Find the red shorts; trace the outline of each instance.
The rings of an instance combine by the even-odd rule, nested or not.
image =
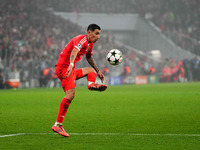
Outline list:
[[[83,73],[81,68],[77,69],[73,69],[72,72],[69,77],[65,77],[67,76],[66,73],[68,69],[69,68],[64,68],[56,67],[55,71],[57,75],[61,82],[61,84],[63,88],[64,91],[66,91],[70,89],[75,88],[76,86],[75,80],[79,79],[79,78],[83,77]]]

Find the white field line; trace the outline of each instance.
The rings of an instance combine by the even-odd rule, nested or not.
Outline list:
[[[95,136],[102,135],[106,135],[121,136],[179,136],[194,137],[200,137],[200,134],[151,134],[135,133],[68,133],[71,135],[91,135]],[[0,135],[0,138],[9,137],[23,135],[42,135],[47,134],[45,135],[52,134],[58,134],[56,133],[18,133],[16,134]]]
[[[27,133],[17,133],[19,134],[14,134],[4,135],[0,135],[0,138],[13,136],[23,135]]]

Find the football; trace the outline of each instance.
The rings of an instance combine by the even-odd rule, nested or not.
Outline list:
[[[109,51],[106,57],[107,61],[112,65],[117,65],[121,63],[123,59],[123,56],[121,51],[117,49],[113,49]]]

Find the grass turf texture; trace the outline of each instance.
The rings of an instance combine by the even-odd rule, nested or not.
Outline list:
[[[68,139],[52,132],[51,128],[55,121],[57,116],[59,105],[64,95],[62,88],[28,89],[6,90],[0,90],[0,136],[4,135],[20,133],[51,133],[49,134],[28,134],[16,136],[0,138],[0,149],[27,149],[31,150],[42,149],[75,149],[98,150],[107,149],[112,150],[123,149],[128,149],[167,150],[200,149],[200,136],[184,136],[184,134],[193,134],[200,135],[200,83],[176,83],[172,84],[160,84],[138,85],[109,86],[105,92],[91,92],[85,87],[77,87],[75,98],[70,106],[66,117],[64,121],[65,130],[69,133],[118,133],[123,135],[76,135],[72,134]],[[129,135],[126,133],[130,133],[149,134],[147,135]],[[163,135],[165,134],[181,134],[179,135]],[[159,135],[150,135],[152,134],[161,134]]]

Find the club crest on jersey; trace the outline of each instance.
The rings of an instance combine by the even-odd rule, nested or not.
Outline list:
[[[76,45],[80,48],[83,46],[80,44]]]

